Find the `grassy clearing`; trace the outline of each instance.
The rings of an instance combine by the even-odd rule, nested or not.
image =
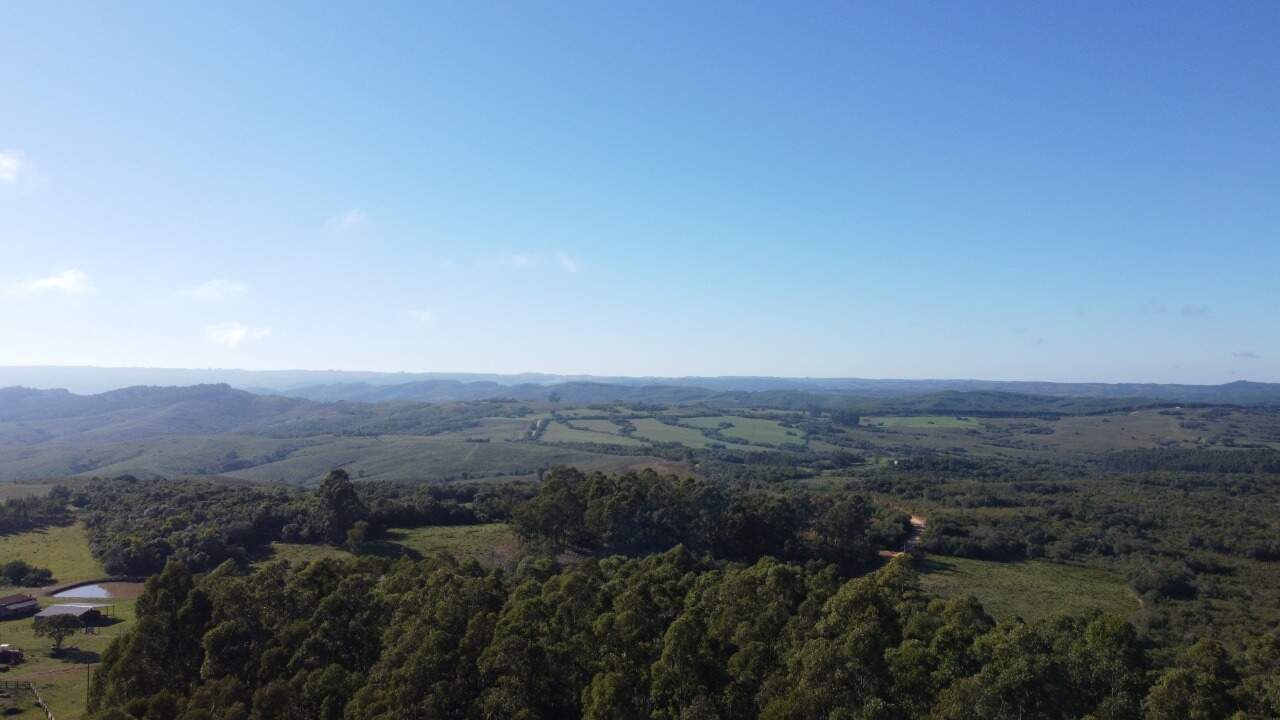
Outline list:
[[[733,427],[721,430],[724,436],[755,444],[773,445],[804,444],[803,432],[788,428],[773,420],[732,416],[688,418],[683,423],[694,427],[713,429],[717,428],[723,423],[732,423]]]
[[[656,442],[677,443],[691,447],[700,448],[707,447],[709,440],[699,430],[689,427],[668,425],[651,418],[640,418],[632,421],[636,428],[635,435]]]
[[[84,715],[86,680],[86,664],[96,664],[109,643],[128,629],[134,621],[134,601],[118,599],[88,601],[111,606],[107,614],[113,614],[119,621],[92,634],[77,634],[67,640],[66,645],[77,650],[56,658],[50,655],[51,646],[48,640],[35,637],[30,617],[0,622],[0,642],[20,646],[27,655],[27,661],[0,676],[7,681],[33,681],[59,720],[80,720]],[[0,537],[0,559],[19,559],[52,569],[59,583],[98,578],[104,575],[102,567],[91,555],[83,526],[78,524]],[[43,713],[29,708],[22,714],[8,717],[27,718],[44,717]],[[69,601],[40,597],[43,606]]]
[[[540,438],[544,442],[586,443],[605,444],[613,444],[633,446],[642,446],[647,443],[629,437],[588,430],[583,430],[570,427],[560,422],[551,422]],[[588,421],[576,421],[582,423]]]
[[[1017,616],[1030,621],[1057,614],[1076,614],[1095,609],[1127,617],[1138,608],[1137,600],[1122,578],[1104,569],[1039,561],[1004,563],[961,558],[930,556],[920,569],[923,587],[930,592],[941,596],[974,595],[994,618],[1001,620]]]
[[[464,439],[484,439],[494,442],[510,440],[520,440],[527,436],[531,421],[525,418],[515,418],[496,417],[480,419],[476,426],[462,429],[443,434],[437,437]]]
[[[877,416],[862,418],[862,424],[893,429],[981,429],[981,423],[970,417],[946,416]]]
[[[611,420],[597,419],[590,420],[575,420],[572,422],[573,426],[595,432],[610,434],[617,434],[621,428]]]
[[[6,482],[0,484],[0,501],[18,498],[35,497],[45,497],[54,486],[54,483],[22,483]]]
[[[4,680],[34,683],[58,720],[79,720],[85,716],[86,662],[92,670],[111,641],[128,630],[134,622],[134,600],[102,600],[95,603],[110,605],[110,610],[103,611],[120,621],[98,629],[98,634],[75,634],[63,643],[68,648],[75,648],[58,657],[51,656],[51,643],[46,639],[36,637],[32,630],[32,620],[28,618],[0,622],[0,641],[22,647],[28,660],[2,675]],[[29,712],[15,717],[44,717],[42,712],[37,711],[33,714]],[[42,605],[56,604],[53,599],[41,598]]]
[[[100,578],[106,574],[101,565],[91,554],[85,529],[81,523],[66,526],[55,527],[0,537],[0,560],[21,559],[40,567],[51,569],[57,584]]]
[[[557,411],[562,415],[570,418],[591,417],[600,417],[616,410],[616,408],[607,409],[582,407],[584,408],[576,408],[561,410]]]
[[[460,560],[474,560],[488,566],[504,565],[513,554],[518,542],[515,531],[504,522],[480,525],[460,526],[440,526],[390,530],[391,541],[425,556],[447,551]]]

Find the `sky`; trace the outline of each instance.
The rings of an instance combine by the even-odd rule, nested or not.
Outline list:
[[[357,3],[7,3],[0,29],[0,364],[574,373],[610,375],[745,375],[1185,382],[1280,381],[1280,3],[559,2]]]

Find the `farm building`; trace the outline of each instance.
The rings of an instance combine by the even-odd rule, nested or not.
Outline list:
[[[73,616],[77,618],[85,625],[92,625],[100,623],[105,619],[101,611],[107,605],[75,604],[61,604],[49,606],[35,614],[36,623],[51,617],[60,616]]]
[[[11,664],[17,664],[23,662],[25,658],[24,654],[21,648],[16,647],[9,644],[0,644],[0,663]]]
[[[33,596],[25,594],[15,594],[0,598],[0,619],[7,619],[24,616],[33,613],[39,609],[37,600]]]

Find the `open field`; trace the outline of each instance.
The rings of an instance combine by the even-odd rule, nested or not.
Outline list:
[[[513,529],[508,524],[494,523],[493,524],[458,526],[436,526],[390,529],[381,549],[392,551],[392,555],[408,550],[411,557],[424,556],[447,551],[460,560],[475,560],[487,566],[499,566],[513,553],[518,541]],[[344,548],[321,544],[309,544],[274,542],[270,545],[271,552],[253,561],[255,566],[281,560],[296,564],[330,558],[349,559],[356,556]]]
[[[502,566],[512,556],[518,543],[515,531],[508,525],[501,522],[481,525],[459,526],[440,526],[390,530],[390,540],[425,556],[446,551],[460,560],[475,560],[485,566]]]
[[[700,448],[706,447],[710,441],[698,430],[693,428],[666,424],[651,418],[640,418],[632,421],[636,428],[635,436],[661,443],[678,443],[689,447]]]
[[[270,553],[260,558],[254,558],[253,565],[259,565],[279,560],[284,560],[293,564],[329,558],[335,558],[344,559],[354,557],[350,552],[342,548],[320,544],[311,544],[272,542],[270,546]]]
[[[742,440],[743,442],[770,445],[803,445],[804,439],[802,431],[788,428],[773,420],[732,416],[687,418],[681,422],[698,428],[716,429],[723,423],[732,423],[732,427],[721,430],[721,434],[727,437]]]
[[[941,596],[970,594],[976,597],[993,617],[999,620],[1017,617],[1030,621],[1056,614],[1077,614],[1095,609],[1126,617],[1138,609],[1137,599],[1121,577],[1104,569],[1039,561],[997,562],[951,557],[929,556],[920,568],[924,589]]]
[[[589,469],[614,470],[634,462],[634,457],[626,457],[526,442],[472,442],[444,437],[400,436],[332,438],[330,442],[309,446],[294,453],[284,460],[229,473],[232,477],[269,482],[318,481],[328,470],[338,466],[344,467],[356,480],[428,480],[460,479],[464,474],[470,477],[529,477],[541,468],[559,464],[570,464]],[[601,436],[593,442],[612,441],[612,436]]]
[[[620,430],[620,426],[611,420],[599,419],[589,419],[587,420],[572,420],[572,426],[601,433],[617,434]]]
[[[60,585],[78,581],[101,578],[105,574],[101,564],[92,557],[83,525],[77,523],[72,525],[53,527],[12,535],[0,536],[0,560],[21,559],[40,567],[46,567],[52,571],[56,584]]]
[[[0,622],[0,641],[22,647],[28,660],[3,674],[3,679],[11,681],[32,681],[59,720],[79,720],[84,717],[87,667],[90,672],[112,640],[126,632],[133,625],[135,601],[114,599],[94,602],[111,606],[106,612],[119,622],[98,629],[96,634],[79,633],[67,639],[64,644],[68,649],[59,658],[51,655],[51,644],[48,639],[36,637],[32,630],[32,619],[26,618]],[[57,603],[50,598],[41,598],[42,607]],[[43,713],[17,716],[43,719]]]
[[[945,429],[975,429],[981,427],[979,423],[972,418],[961,416],[882,416],[861,418],[863,425],[896,429],[926,429],[930,428]]]
[[[86,667],[95,664],[111,641],[125,632],[133,624],[135,600],[110,599],[87,602],[112,606],[107,612],[119,621],[99,630],[98,634],[76,634],[66,641],[66,646],[73,649],[58,657],[50,656],[50,641],[34,636],[30,617],[0,622],[0,641],[21,647],[27,653],[27,661],[0,676],[5,680],[34,682],[58,720],[80,720],[84,715],[86,684]],[[19,559],[50,568],[60,584],[102,577],[102,566],[91,556],[83,526],[78,524],[0,537],[0,559]],[[43,712],[28,710],[25,714],[10,717],[43,718]],[[67,602],[41,596],[41,606]],[[5,593],[20,591],[35,591],[7,589]]]
[[[580,429],[568,426],[561,422],[551,422],[540,438],[542,442],[548,442],[612,444],[632,446],[643,446],[647,444],[634,438],[598,431]],[[592,421],[575,421],[575,425],[584,423]]]
[[[30,497],[42,497],[48,494],[54,485],[53,483],[0,483],[0,501],[17,498]]]

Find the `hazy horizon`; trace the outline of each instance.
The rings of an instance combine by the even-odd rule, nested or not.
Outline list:
[[[675,381],[751,379],[808,382],[861,381],[875,383],[910,382],[914,383],[945,382],[1001,383],[1034,383],[1072,385],[1175,385],[1216,386],[1239,382],[1269,383],[1255,378],[1234,378],[1217,382],[1168,382],[1146,379],[1096,380],[1082,379],[1060,379],[1033,377],[974,377],[952,376],[911,377],[819,376],[742,374],[700,374],[640,375],[589,373],[566,373],[532,370],[506,373],[459,370],[377,370],[338,368],[311,368],[173,367],[72,365],[0,365],[0,387],[24,384],[7,380],[26,372],[64,374],[95,372],[144,376],[149,373],[198,376],[204,374],[213,376],[219,374],[257,376],[343,376],[334,383],[360,382],[361,377],[413,382],[415,378],[452,379],[470,382],[493,378],[526,379],[555,381],[594,380],[670,380]],[[46,382],[32,387],[54,387]]]
[[[1226,383],[1235,380],[1280,381],[1280,123],[1280,54],[1274,51],[1280,4],[1068,6],[893,4],[599,6],[591,4],[337,7],[127,4],[11,7],[0,31],[0,76],[7,112],[0,114],[0,364],[180,367],[432,369],[651,377],[708,376],[1021,379],[1066,382]]]

